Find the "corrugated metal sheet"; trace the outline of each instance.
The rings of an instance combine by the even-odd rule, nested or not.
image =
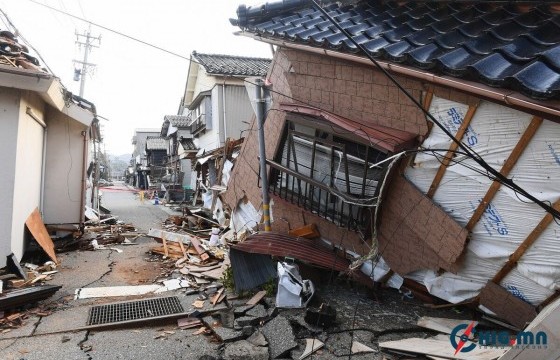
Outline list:
[[[247,134],[245,133],[241,134],[242,131],[247,129],[250,125],[248,124],[254,114],[251,105],[249,97],[244,86],[240,86],[226,85],[225,92],[226,99],[225,100],[227,129],[226,132],[226,136],[235,139],[241,138]]]
[[[297,238],[286,235],[274,233],[260,233],[249,236],[244,242],[234,245],[232,248],[237,250],[255,254],[264,254],[281,257],[290,257],[315,266],[329,269],[333,268],[337,271],[347,271],[350,264],[348,260],[337,255],[333,250],[328,248],[318,241],[304,238]]]
[[[276,277],[276,268],[270,256],[271,255],[253,254],[231,248],[229,253],[234,279],[236,292],[253,289],[256,287],[265,283],[270,279]]]

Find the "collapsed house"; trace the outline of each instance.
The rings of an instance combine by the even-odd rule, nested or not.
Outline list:
[[[37,208],[46,224],[83,224],[85,206],[95,206],[96,198],[91,176],[96,166],[93,153],[100,140],[99,126],[94,104],[68,92],[54,75],[41,68],[38,60],[29,54],[26,46],[19,43],[17,38],[7,30],[0,34],[0,41],[3,51],[0,61],[0,105],[3,113],[0,123],[0,156],[3,166],[0,176],[1,193],[0,198],[0,267],[6,266],[6,257],[12,252],[19,260],[24,252],[29,235],[25,231],[26,220]]]
[[[240,34],[275,46],[276,51],[266,79],[272,89],[272,106],[264,123],[273,231],[283,233],[314,222],[324,240],[360,255],[381,254],[394,273],[422,284],[431,294],[453,303],[467,302],[477,304],[520,328],[535,316],[537,309],[557,298],[560,275],[558,226],[560,161],[560,65],[558,61],[560,25],[555,6],[532,4],[515,5],[485,2],[406,2],[360,1],[350,5],[326,4],[324,14],[309,1],[290,1],[250,7],[240,6],[232,23],[241,29]],[[233,209],[232,217],[251,212],[255,224],[260,221],[261,192],[259,178],[257,124],[253,120],[224,196],[225,203]],[[374,57],[379,65],[435,118],[437,125],[367,57]],[[519,188],[527,192],[533,199],[521,194]],[[494,173],[482,164],[493,167]]]

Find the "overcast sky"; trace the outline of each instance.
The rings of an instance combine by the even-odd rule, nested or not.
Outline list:
[[[160,128],[165,114],[175,115],[184,89],[188,67],[188,61],[161,51],[154,49],[92,25],[90,35],[102,37],[100,47],[92,50],[88,61],[97,65],[93,74],[87,76],[84,97],[96,105],[98,114],[110,120],[101,120],[105,137],[106,152],[118,155],[132,152],[131,140],[135,128]],[[228,18],[234,17],[238,4],[261,4],[264,0],[207,0],[203,1],[181,0],[35,0],[53,7],[184,56],[188,56],[194,51],[201,52],[263,57],[271,57],[270,46],[243,36],[232,35],[239,28],[230,25]],[[0,0],[0,8],[5,12],[21,34],[40,54],[54,73],[71,92],[79,94],[79,82],[73,81],[74,69],[73,59],[82,60],[83,52],[75,43],[76,37],[75,32],[84,33],[88,28],[88,23],[64,15],[27,0]],[[0,21],[0,29],[6,29],[6,24]]]

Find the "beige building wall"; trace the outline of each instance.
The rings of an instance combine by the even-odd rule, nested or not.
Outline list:
[[[15,165],[15,179],[13,195],[13,215],[11,229],[11,249],[20,260],[24,250],[24,241],[25,221],[34,209],[40,206],[43,156],[44,127],[33,118],[35,117],[44,123],[44,102],[33,93],[23,92],[19,103],[19,120],[17,137],[11,140],[12,146],[16,145]],[[33,114],[28,114],[28,108]],[[16,144],[13,143],[17,139]]]
[[[47,114],[47,124],[48,128],[46,150],[46,168],[43,205],[44,209],[44,222],[48,224],[63,223],[79,223],[81,212],[80,206],[83,195],[85,200],[85,194],[82,194],[83,175],[85,171],[83,164],[84,140],[89,132],[86,126],[57,111],[51,109]],[[86,141],[86,155],[88,151],[88,145]]]
[[[0,199],[0,267],[5,267],[6,257],[11,251],[12,222],[13,216],[12,210],[14,202],[14,174],[16,166],[16,154],[15,139],[17,138],[18,130],[19,99],[20,97],[19,91],[5,88],[0,88],[0,163],[2,166],[2,171],[0,171]]]

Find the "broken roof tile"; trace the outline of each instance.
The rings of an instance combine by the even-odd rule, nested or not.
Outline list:
[[[370,55],[392,62],[404,63],[415,67],[470,80],[516,90],[536,99],[559,98],[556,78],[560,76],[560,63],[555,48],[560,45],[560,15],[553,12],[548,5],[536,3],[532,5],[501,4],[476,1],[468,3],[444,2],[379,2],[371,0],[362,0],[350,6],[332,2],[325,7],[331,16],[362,45]],[[331,49],[341,52],[358,53],[358,48],[325,19],[323,15],[308,2],[295,0],[287,2],[273,1],[261,6],[240,7],[235,21],[243,30],[260,34],[266,38],[286,38],[295,43]],[[539,81],[545,74],[546,81]]]

